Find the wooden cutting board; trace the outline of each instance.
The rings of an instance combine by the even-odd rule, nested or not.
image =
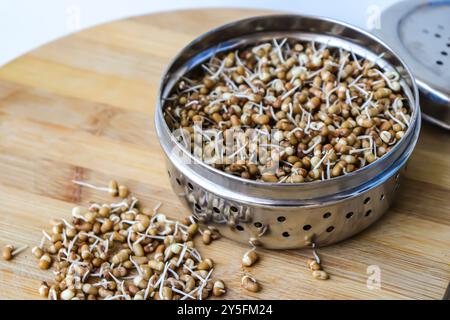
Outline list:
[[[110,200],[108,195],[76,186],[70,182],[75,178],[104,186],[112,177],[127,185],[150,207],[162,201],[162,212],[172,217],[180,217],[187,213],[171,190],[164,168],[163,157],[153,126],[153,118],[158,82],[166,65],[183,46],[200,34],[214,27],[232,20],[264,13],[239,10],[198,10],[156,14],[113,22],[76,33],[48,44],[17,59],[0,69],[0,244],[28,245],[32,247],[41,241],[41,231],[52,217],[69,217],[71,206],[87,204],[91,200]],[[424,123],[419,143],[411,159],[402,192],[393,208],[375,225],[352,239],[320,250],[324,267],[332,275],[329,281],[314,280],[305,266],[305,258],[312,256],[309,250],[283,251],[261,250],[261,260],[252,271],[264,288],[260,293],[247,293],[240,286],[240,259],[246,247],[224,238],[207,247],[200,245],[201,252],[217,261],[216,276],[225,280],[228,287],[226,298],[307,299],[441,299],[450,278],[450,134]],[[52,280],[52,273],[38,270],[37,263],[29,249],[10,262],[0,261],[0,298],[15,299],[38,299],[37,288],[41,280]],[[378,266],[381,273],[381,289],[367,288],[368,266]]]

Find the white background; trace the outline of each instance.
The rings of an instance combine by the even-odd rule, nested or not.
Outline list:
[[[134,15],[140,15],[153,12],[200,7],[233,7],[260,8],[280,10],[291,12],[326,16],[335,18],[366,28],[374,25],[378,14],[397,0],[295,0],[214,0],[210,1],[178,0],[0,0],[0,65],[1,65],[34,48],[52,40],[78,30],[102,23]]]

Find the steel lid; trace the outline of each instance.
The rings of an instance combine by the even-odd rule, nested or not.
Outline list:
[[[379,24],[380,28],[372,31],[392,47],[396,53],[400,55],[411,69],[417,81],[421,94],[421,107],[424,118],[440,126],[450,130],[450,1],[439,1],[407,0],[393,5],[382,12]]]

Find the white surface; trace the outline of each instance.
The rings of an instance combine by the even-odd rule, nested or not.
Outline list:
[[[0,0],[0,38],[2,42],[0,46],[0,65],[1,65],[30,50],[52,40],[78,30],[102,23],[130,16],[177,9],[205,7],[239,7],[272,9],[286,11],[292,13],[303,13],[331,17],[366,28],[371,27],[378,27],[379,12],[397,0],[333,0],[266,0],[262,1],[254,0],[213,0],[209,1],[177,0],[40,0]]]

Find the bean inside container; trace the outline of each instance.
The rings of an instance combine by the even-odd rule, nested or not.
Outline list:
[[[331,47],[326,43],[306,42],[291,38],[274,38],[238,47],[213,56],[183,76],[172,90],[164,111],[165,118],[172,130],[183,128],[182,140],[193,132],[185,130],[194,128],[194,147],[191,142],[191,152],[205,162],[230,174],[259,181],[272,182],[297,183],[328,179],[354,171],[379,159],[389,152],[402,137],[409,125],[411,112],[400,84],[400,75],[395,71],[383,71],[373,62],[341,48]],[[233,150],[222,145],[229,132],[236,137],[241,134],[245,138],[237,140]],[[270,142],[262,143],[262,139],[248,137],[254,133],[265,136]],[[198,137],[202,140],[198,147],[204,148],[199,156],[196,151]],[[215,130],[215,136],[207,136],[202,130]],[[263,146],[273,150],[261,150]],[[234,132],[241,129],[246,132]],[[241,159],[234,159],[238,154]],[[275,160],[274,154],[280,159]]]

